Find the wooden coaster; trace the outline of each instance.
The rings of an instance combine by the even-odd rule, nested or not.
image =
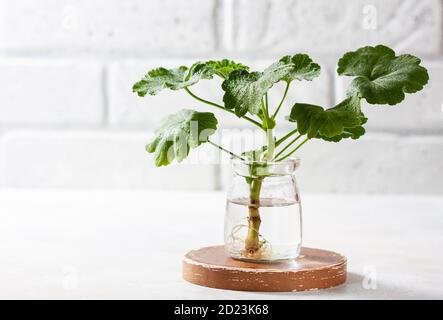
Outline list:
[[[191,251],[184,256],[183,263],[183,279],[194,284],[214,288],[245,291],[257,291],[278,292],[301,291],[328,288],[342,284],[346,281],[346,257],[334,252],[318,249],[303,247],[299,256],[296,260],[272,264],[262,264],[240,261],[230,258],[223,246],[213,246]]]

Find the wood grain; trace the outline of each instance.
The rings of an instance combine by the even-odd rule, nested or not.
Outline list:
[[[301,291],[327,288],[339,285],[346,281],[346,257],[331,251],[303,247],[299,257],[295,260],[270,264],[261,264],[234,260],[228,255],[223,246],[212,246],[191,251],[184,256],[183,263],[183,279],[194,284],[215,288],[245,291],[257,291],[278,292]]]

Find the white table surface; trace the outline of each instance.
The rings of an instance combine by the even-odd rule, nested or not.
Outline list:
[[[221,244],[222,238],[225,195],[221,192],[115,191],[0,190],[0,298],[115,299],[360,299],[443,298],[443,197],[308,195],[303,196],[305,245],[338,251],[348,256],[348,280],[346,284],[333,289],[295,293],[261,293],[239,292],[200,287],[181,281],[181,257],[188,250],[208,245]]]

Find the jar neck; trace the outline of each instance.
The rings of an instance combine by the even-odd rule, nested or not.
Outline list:
[[[254,178],[260,178],[280,176],[289,176],[293,174],[300,164],[300,159],[296,158],[288,158],[283,161],[279,162],[248,161],[246,161],[235,159],[232,160],[232,166],[235,173],[240,176]]]

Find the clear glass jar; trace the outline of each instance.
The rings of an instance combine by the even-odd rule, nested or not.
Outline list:
[[[224,233],[225,246],[232,258],[247,261],[268,263],[297,258],[299,254],[302,241],[302,215],[299,192],[296,183],[294,173],[300,162],[298,158],[289,158],[281,162],[265,162],[232,160],[234,175],[227,198]]]

